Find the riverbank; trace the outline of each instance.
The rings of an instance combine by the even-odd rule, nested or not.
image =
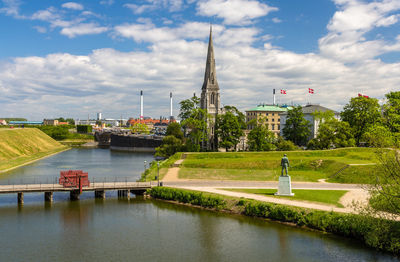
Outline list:
[[[212,210],[254,217],[258,217],[292,224],[301,227],[305,227],[342,236],[359,240],[370,247],[398,255],[400,254],[400,222],[354,214],[344,214],[340,213],[314,210],[305,208],[295,207],[235,197],[224,196],[212,193],[206,193],[195,191],[181,189],[162,187],[156,187],[148,191],[149,195],[156,199],[166,200],[193,206],[206,208]]]
[[[30,128],[28,129],[4,129],[0,130],[0,173],[3,173],[53,155],[70,149],[56,141],[41,131],[35,128]]]

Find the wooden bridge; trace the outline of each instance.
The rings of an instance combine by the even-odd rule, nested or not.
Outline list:
[[[40,192],[44,193],[44,200],[51,202],[53,201],[53,192],[70,192],[70,200],[79,200],[80,194],[79,188],[69,188],[59,184],[55,183],[50,184],[48,183],[43,184],[20,184],[0,185],[0,194],[7,194],[16,193],[18,197],[18,203],[23,205],[24,199],[24,193],[36,193]],[[83,187],[81,191],[93,191],[95,198],[100,198],[105,199],[105,191],[110,190],[118,190],[118,198],[130,198],[130,193],[139,194],[144,194],[145,191],[158,184],[155,182],[118,182],[91,182],[89,187]]]

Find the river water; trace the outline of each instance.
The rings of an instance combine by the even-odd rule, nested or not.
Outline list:
[[[25,202],[23,206],[17,206],[16,195],[0,195],[0,261],[194,261],[398,261],[393,257],[365,247],[356,241],[339,237],[329,234],[324,234],[264,220],[235,215],[224,214],[157,201],[134,197],[129,200],[118,199],[115,192],[108,192],[105,200],[94,199],[93,193],[84,193],[80,201],[68,201],[69,194],[60,192],[54,195],[54,202],[50,204],[43,201],[43,194],[25,194]],[[111,152],[103,149],[72,149],[2,175],[1,182],[16,181],[27,179],[51,179],[62,169],[83,169],[96,179],[115,177],[139,177],[144,168],[143,161],[151,161],[154,157],[149,154]]]

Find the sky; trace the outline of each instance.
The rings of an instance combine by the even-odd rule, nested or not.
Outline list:
[[[138,118],[140,113],[140,90],[144,91],[144,115],[156,118],[169,115],[169,92],[173,93],[175,117],[179,112],[179,101],[190,97],[195,93],[200,96],[204,74],[210,25],[212,24],[217,77],[220,88],[222,105],[233,105],[243,111],[250,109],[261,103],[272,103],[272,90],[287,90],[286,95],[277,94],[277,103],[298,104],[314,103],[339,111],[354,97],[360,93],[376,98],[383,104],[385,93],[400,90],[400,0],[322,0],[292,1],[222,0],[95,0],[80,1],[44,0],[0,0],[0,117],[24,117],[30,120],[41,120],[45,118],[70,117],[77,119],[95,118],[97,112],[102,112],[104,118]],[[307,93],[309,88],[314,89],[314,94]]]

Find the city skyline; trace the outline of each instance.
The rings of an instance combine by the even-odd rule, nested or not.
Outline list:
[[[288,94],[278,96],[277,102],[303,104],[308,102],[317,103],[339,111],[350,99],[360,93],[383,100],[385,93],[399,89],[400,82],[400,2],[395,0],[371,1],[339,0],[319,0],[284,3],[277,1],[231,0],[206,0],[80,1],[36,1],[2,0],[0,4],[0,31],[2,38],[0,48],[0,117],[26,117],[32,120],[62,116],[85,119],[89,113],[94,117],[98,111],[109,118],[138,118],[140,113],[140,90],[144,90],[144,116],[169,116],[169,92],[174,94],[174,116],[178,115],[178,102],[195,94],[200,95],[204,74],[210,22],[213,26],[214,48],[222,105],[234,105],[243,111],[261,103],[272,103],[272,90],[286,89]],[[308,94],[309,87],[314,90],[314,94]]]

